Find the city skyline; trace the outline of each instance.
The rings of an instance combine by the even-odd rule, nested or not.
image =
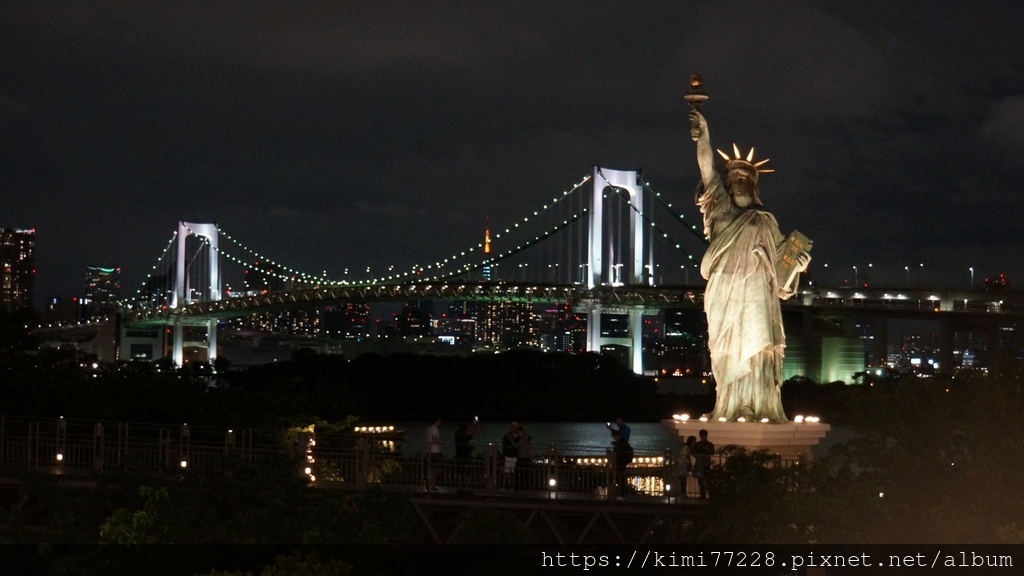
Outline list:
[[[1019,213],[1024,187],[1024,81],[1016,23],[1024,8],[1012,3],[907,3],[896,6],[849,6],[843,3],[662,3],[649,5],[570,3],[463,5],[345,3],[255,4],[242,11],[221,3],[165,8],[114,1],[75,5],[14,1],[0,17],[0,86],[2,226],[37,230],[35,302],[81,294],[86,266],[120,266],[126,293],[141,281],[180,220],[216,222],[269,257],[298,269],[341,278],[345,269],[409,268],[481,242],[487,217],[498,231],[578,183],[593,164],[643,171],[644,178],[694,222],[700,217],[691,199],[698,176],[683,97],[689,73],[703,73],[710,99],[703,105],[715,147],[753,147],[778,170],[762,180],[762,197],[785,231],[796,228],[815,240],[810,274],[829,282],[861,281],[962,286],[1005,272],[1011,283],[1024,281]]]

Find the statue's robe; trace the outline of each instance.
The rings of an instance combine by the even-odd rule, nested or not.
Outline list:
[[[758,421],[766,417],[772,422],[787,422],[781,402],[782,369],[785,343],[779,298],[786,298],[795,291],[795,286],[779,287],[776,275],[776,263],[784,238],[773,215],[757,205],[741,208],[735,205],[717,173],[708,188],[698,187],[697,202],[704,217],[705,233],[711,241],[701,263],[701,274],[707,281],[705,300],[712,370],[716,383],[716,405],[709,419]]]

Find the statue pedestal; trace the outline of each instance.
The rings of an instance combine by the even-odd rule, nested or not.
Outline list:
[[[708,440],[719,449],[727,445],[737,445],[752,450],[766,450],[770,453],[786,458],[801,458],[808,459],[812,457],[811,451],[831,429],[829,424],[801,422],[771,423],[749,422],[730,422],[666,419],[661,422],[665,428],[676,433],[681,443],[690,435],[700,438],[697,431],[704,429],[708,431]]]

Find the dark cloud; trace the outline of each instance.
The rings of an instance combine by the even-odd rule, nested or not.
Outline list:
[[[997,168],[1011,176],[1020,173],[1024,168],[1024,95],[1016,95],[999,100],[992,105],[978,130],[978,139],[990,159],[997,160]]]
[[[778,170],[763,181],[764,197],[784,228],[799,228],[815,239],[813,270],[820,275],[870,263],[876,279],[898,281],[909,265],[923,263],[933,282],[958,281],[970,265],[982,276],[1004,270],[1024,282],[1024,265],[1019,263],[1024,115],[1024,79],[1018,70],[1024,48],[1017,38],[1023,9],[1015,3],[911,2],[866,5],[843,2],[444,2],[246,2],[181,2],[164,6],[122,1],[80,3],[15,1],[0,8],[0,225],[37,228],[40,296],[76,293],[85,264],[121,264],[132,281],[147,271],[180,220],[212,221],[267,256],[299,269],[339,276],[344,269],[411,267],[478,244],[484,220],[507,227],[579,182],[594,162],[618,168],[640,167],[653,187],[696,220],[690,196],[697,174],[682,98],[690,72],[703,72],[711,98],[705,106],[716,147],[752,146]]]

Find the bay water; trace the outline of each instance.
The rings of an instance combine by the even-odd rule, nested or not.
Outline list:
[[[593,455],[604,454],[605,450],[611,447],[612,436],[605,422],[538,422],[520,421],[520,425],[531,438],[537,454],[545,454],[553,442],[561,455]],[[663,455],[666,449],[674,448],[676,442],[674,433],[664,428],[660,422],[626,422],[631,430],[630,443],[638,455]],[[500,449],[502,437],[509,431],[510,423],[505,421],[495,422],[482,422],[480,430],[472,442],[476,454],[482,453],[488,443],[493,443]],[[403,443],[411,450],[425,443],[429,422],[406,422],[395,424],[396,428],[404,431]],[[446,442],[441,451],[448,456],[454,455],[454,435],[460,423],[443,421],[439,428],[441,438]]]
[[[561,455],[602,456],[612,443],[611,433],[605,422],[539,422],[519,421],[526,433],[530,435],[537,454],[542,456],[553,443]],[[626,422],[631,430],[630,442],[638,456],[649,456],[664,455],[666,450],[674,450],[678,441],[675,432],[664,427],[660,422]],[[500,449],[502,436],[509,431],[510,422],[482,422],[480,431],[471,443],[475,448],[474,454],[482,454],[488,443],[492,443]],[[410,450],[422,450],[426,442],[426,431],[430,422],[406,422],[395,424],[396,429],[404,431],[402,443]],[[833,425],[827,435],[813,450],[814,457],[824,456],[833,445],[845,442],[854,436],[850,427]],[[454,435],[460,423],[443,421],[440,427],[440,438],[445,441],[442,451],[447,456],[454,456]]]

